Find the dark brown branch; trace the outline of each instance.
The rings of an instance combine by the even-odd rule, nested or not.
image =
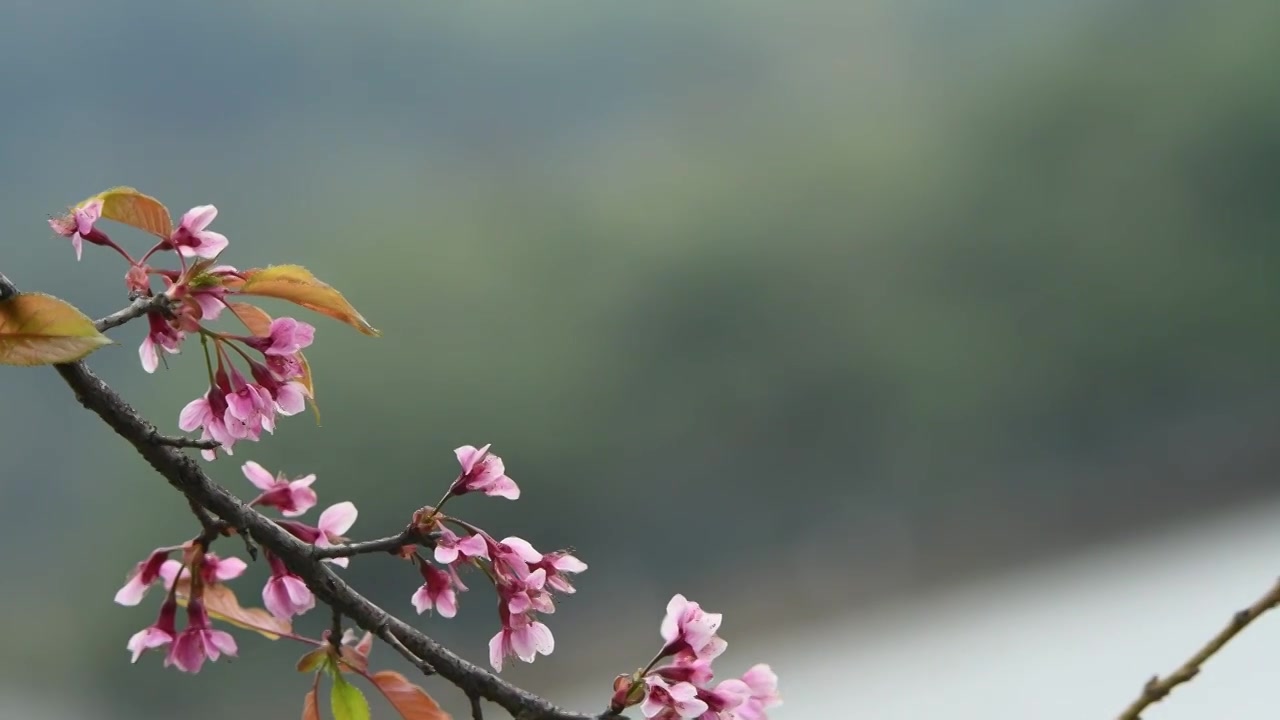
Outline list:
[[[214,539],[224,534],[227,527],[226,523],[213,517],[210,513],[192,499],[188,498],[188,504],[192,512],[200,523],[203,531],[197,540],[206,550]]]
[[[477,695],[471,694],[469,697],[471,708],[471,712],[473,720],[483,720],[483,709],[481,703],[481,698]]]
[[[341,656],[342,648],[342,614],[337,609],[333,609],[331,616],[331,625],[328,639],[334,651]]]
[[[155,429],[81,362],[54,366],[81,404],[95,413],[117,433],[133,445],[146,461],[177,490],[233,527],[242,530],[275,555],[312,590],[319,600],[366,630],[391,639],[465,693],[483,698],[526,720],[601,720],[622,717],[611,713],[588,715],[567,711],[534,694],[517,687],[490,672],[459,657],[428,636],[395,617],[362,596],[311,553],[313,549],[209,479],[192,458],[175,448],[154,442]],[[4,294],[5,286],[0,282],[0,295]]]
[[[221,446],[218,441],[210,439],[198,439],[181,437],[165,436],[157,432],[150,438],[150,442],[171,447],[178,448],[213,449]]]
[[[1225,627],[1173,672],[1163,678],[1155,675],[1145,684],[1139,697],[1118,716],[1118,720],[1140,720],[1140,714],[1147,708],[1170,694],[1174,688],[1191,680],[1198,675],[1203,665],[1237,635],[1260,616],[1280,604],[1280,580],[1271,589],[1249,607],[1235,613]]]
[[[324,547],[312,547],[311,556],[318,559],[346,557],[383,552],[395,554],[406,545],[427,544],[435,539],[430,535],[423,535],[416,526],[411,525],[397,535],[373,540],[348,543]]]

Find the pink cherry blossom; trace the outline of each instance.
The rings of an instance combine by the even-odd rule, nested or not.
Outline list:
[[[489,453],[489,444],[479,449],[469,445],[465,445],[455,449],[455,454],[462,468],[462,473],[454,482],[451,489],[452,494],[461,495],[470,492],[482,492],[487,495],[502,497],[513,500],[517,499],[520,493],[519,488],[511,478],[505,475],[505,468],[502,460],[499,456]]]
[[[149,313],[147,317],[149,322],[149,331],[139,348],[139,356],[144,370],[149,373],[154,373],[159,364],[159,357],[158,348],[162,348],[170,354],[177,354],[185,337],[185,333],[173,327],[171,323],[159,313]]]
[[[207,585],[221,582],[225,582],[240,576],[247,568],[247,564],[241,559],[234,557],[222,558],[213,553],[207,553],[203,555],[200,567],[201,581]],[[190,572],[181,562],[174,560],[166,560],[160,571],[166,589],[172,588],[175,580],[181,578],[185,579],[190,577]]]
[[[713,659],[722,653],[728,644],[715,634],[722,621],[722,615],[718,613],[708,613],[702,610],[698,603],[689,601],[682,594],[677,594],[670,601],[660,629],[661,635],[666,642],[662,655],[667,656],[683,653],[690,653],[701,659]]]
[[[232,448],[236,441],[248,437],[248,429],[243,422],[237,419],[229,413],[225,390],[215,384],[201,397],[188,403],[181,412],[179,418],[179,427],[183,430],[189,432],[199,428],[203,429],[201,439],[212,439],[220,443],[220,449],[229,455],[233,455]],[[214,455],[212,450],[207,450],[203,452],[205,459],[212,460]]]
[[[480,558],[489,559],[488,545],[483,537],[479,535],[469,535],[465,538],[461,538],[446,528],[441,527],[434,551],[434,557],[437,562],[447,565],[457,563],[460,558],[464,562],[472,558]]]
[[[313,343],[315,328],[309,324],[290,317],[272,319],[269,334],[265,336],[250,336],[245,338],[243,342],[266,355],[292,356]]]
[[[174,230],[169,239],[170,244],[181,254],[186,257],[215,258],[228,244],[228,240],[224,235],[206,229],[216,217],[218,212],[214,205],[201,205],[193,208],[185,213],[178,228]]]
[[[545,591],[546,571],[540,568],[531,572],[522,579],[512,580],[498,584],[499,597],[507,604],[507,608],[513,615],[534,611],[550,614],[556,610],[550,594]]]
[[[540,561],[535,562],[533,566],[545,570],[547,574],[547,586],[552,590],[567,594],[574,594],[576,590],[565,575],[567,573],[578,574],[588,569],[588,565],[564,550],[545,554]]]
[[[262,594],[265,607],[276,617],[287,620],[293,616],[302,614],[315,607],[315,597],[299,576],[289,571],[280,560],[273,555],[268,555],[268,560],[271,571],[271,576],[265,585]]]
[[[526,662],[533,663],[537,654],[548,655],[554,650],[554,639],[549,628],[526,614],[512,615],[506,612],[504,607],[500,607],[500,613],[504,618],[503,629],[490,640],[490,661],[495,670],[501,671],[505,657],[513,655]]]
[[[282,381],[286,381],[303,377],[304,371],[302,361],[299,355],[264,355],[266,366],[272,375]]]
[[[301,540],[319,547],[329,547],[347,541],[343,535],[355,522],[358,512],[354,504],[348,501],[335,504],[323,511],[316,527],[294,520],[277,521],[280,526]],[[329,558],[325,560],[341,567],[348,567],[349,558]]]
[[[752,667],[742,676],[742,680],[750,690],[750,695],[734,712],[738,720],[767,720],[766,710],[778,706],[782,702],[777,690],[777,677],[768,664],[757,664]]]
[[[157,648],[172,643],[177,635],[175,624],[177,607],[176,602],[169,598],[162,605],[157,619],[154,624],[134,634],[127,643],[127,649],[132,653],[131,662],[135,664],[144,651]]]
[[[242,467],[242,472],[249,481],[263,492],[249,504],[254,505],[262,505],[278,508],[285,517],[294,517],[304,514],[317,504],[317,495],[310,487],[317,479],[313,473],[291,481],[286,479],[282,474],[273,476],[259,464],[249,460]]]
[[[457,599],[453,579],[450,574],[435,567],[424,561],[419,563],[419,568],[425,582],[412,596],[412,603],[419,615],[434,607],[442,617],[451,618],[457,614]]]
[[[703,686],[711,682],[714,676],[711,660],[692,658],[678,658],[675,664],[658,668],[652,672],[671,683],[684,682],[690,683],[696,686]]]
[[[698,718],[708,711],[707,703],[698,698],[698,689],[690,683],[682,682],[669,685],[660,678],[652,676],[647,678],[647,692],[641,707],[642,714],[648,718],[662,720],[681,718],[689,719]]]
[[[492,543],[489,552],[493,562],[493,570],[498,576],[499,580],[507,579],[518,581],[527,576],[532,570],[532,566],[542,561],[544,556],[539,552],[527,541],[518,537],[510,536],[497,543]]]
[[[215,662],[223,654],[234,657],[238,651],[233,637],[229,633],[211,628],[207,613],[201,600],[192,598],[187,605],[187,626],[173,643],[165,662],[166,666],[172,665],[184,672],[195,673],[200,670],[206,658]]]
[[[698,688],[698,698],[707,704],[708,709],[706,713],[714,718],[730,718],[735,720],[730,713],[740,707],[751,695],[751,690],[742,680],[734,679],[729,679],[721,682],[714,688]]]
[[[233,367],[230,373],[230,386],[232,390],[226,397],[228,407],[227,414],[243,423],[249,429],[260,428],[268,432],[274,432],[275,404],[269,393],[263,388],[255,383],[250,383]],[[257,440],[257,434],[251,433],[254,439]]]
[[[82,241],[87,240],[95,244],[106,244],[107,240],[105,235],[93,225],[100,219],[103,206],[102,200],[95,200],[71,211],[70,215],[59,218],[50,218],[49,223],[54,232],[61,236],[70,238],[78,261],[82,259]]]
[[[118,604],[126,606],[134,606],[140,603],[152,583],[160,577],[162,568],[172,550],[158,549],[150,554],[146,560],[138,563],[129,575],[126,583],[116,594],[114,600]]]
[[[305,405],[309,392],[301,382],[294,381],[289,378],[279,376],[270,368],[270,359],[284,356],[268,356],[268,366],[255,362],[250,363],[251,373],[260,386],[268,395],[274,403],[276,411],[285,416],[291,416],[305,409]],[[285,364],[284,368],[291,369]],[[300,370],[300,363],[296,367]]]

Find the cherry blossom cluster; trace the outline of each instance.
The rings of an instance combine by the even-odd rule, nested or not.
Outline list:
[[[466,566],[478,568],[496,589],[501,628],[489,643],[491,665],[500,672],[507,657],[513,656],[532,663],[538,654],[549,655],[555,647],[551,630],[538,619],[538,615],[555,613],[553,593],[570,594],[576,592],[568,576],[586,570],[588,566],[565,550],[542,554],[527,541],[513,536],[498,540],[473,524],[442,514],[439,510],[449,498],[475,492],[510,499],[519,498],[519,488],[507,474],[501,457],[489,451],[490,445],[479,448],[465,444],[454,451],[462,470],[437,507],[421,509],[414,518],[418,533],[436,538],[432,558],[435,564],[414,549],[408,548],[402,553],[416,564],[424,582],[410,599],[419,615],[434,608],[443,618],[455,617],[458,605],[456,591],[467,591],[457,571]]]
[[[705,612],[698,604],[677,593],[669,603],[659,630],[665,644],[647,667],[630,675],[619,675],[615,682],[610,708],[615,712],[639,704],[644,717],[656,720],[767,720],[766,711],[782,703],[777,688],[777,677],[767,664],[755,664],[739,678],[726,679],[712,685],[714,675],[711,663],[725,651],[727,643],[716,634],[722,620],[722,614]]]
[[[180,411],[179,427],[185,431],[201,430],[201,440],[215,440],[228,455],[238,440],[258,441],[264,431],[273,433],[277,415],[288,416],[301,412],[311,394],[305,360],[300,351],[312,344],[315,327],[290,317],[270,319],[257,307],[234,302],[246,276],[230,265],[213,265],[230,243],[225,235],[208,229],[219,212],[213,204],[194,207],[184,214],[178,226],[136,260],[97,226],[105,208],[103,199],[92,199],[63,216],[48,220],[56,234],[69,238],[80,260],[84,242],[113,249],[130,264],[124,280],[132,298],[154,297],[153,280],[158,279],[169,303],[147,313],[148,333],[138,349],[143,370],[152,374],[160,365],[161,353],[177,354],[188,336],[197,334],[204,345],[210,388]],[[218,319],[225,308],[256,332],[242,335],[209,330],[203,323]],[[175,252],[180,269],[155,268],[149,261],[165,252]],[[232,361],[237,357],[243,362],[247,377]],[[203,450],[206,460],[214,457],[215,449]]]
[[[236,643],[228,633],[211,629],[204,599],[207,589],[239,577],[247,567],[244,561],[236,557],[221,558],[205,549],[212,538],[202,537],[177,546],[159,547],[135,566],[116,595],[115,602],[127,606],[139,605],[152,585],[160,581],[167,592],[155,623],[132,636],[127,645],[135,663],[144,651],[169,646],[164,664],[186,672],[198,672],[206,659],[216,661],[221,654],[236,655]],[[243,474],[261,493],[248,503],[251,507],[274,508],[287,518],[301,516],[317,504],[317,495],[311,488],[316,476],[310,475],[291,480],[282,475],[273,475],[256,462],[250,461],[241,466]],[[264,551],[271,573],[261,592],[264,606],[275,617],[285,621],[315,607],[315,597],[300,578],[288,570],[276,555]],[[321,548],[345,541],[343,535],[354,523],[358,512],[352,502],[340,502],[322,511],[315,526],[293,519],[280,519],[277,523],[300,540]],[[186,600],[187,628],[180,634],[175,629],[178,603]],[[335,558],[328,561],[346,567],[347,558]],[[170,557],[181,552],[181,561]]]
[[[125,645],[135,664],[147,651],[164,651],[163,665],[190,673],[240,650],[233,635],[212,625],[219,620],[273,639],[287,638],[313,647],[298,663],[299,671],[317,673],[303,713],[312,718],[320,677],[331,678],[334,714],[342,718],[369,717],[366,701],[342,676],[353,671],[375,685],[405,718],[440,718],[431,697],[393,671],[367,672],[370,633],[353,645],[354,635],[340,632],[343,615],[334,611],[331,628],[319,640],[294,633],[292,620],[317,607],[317,597],[292,567],[314,569],[317,559],[345,569],[353,556],[387,551],[413,564],[417,588],[407,599],[419,615],[430,612],[448,619],[457,615],[464,573],[477,573],[494,587],[499,628],[488,644],[490,665],[500,673],[509,657],[530,663],[555,649],[554,637],[542,618],[555,612],[558,597],[576,592],[573,578],[588,567],[567,548],[544,553],[519,536],[498,537],[443,510],[450,499],[474,493],[517,501],[522,492],[490,446],[463,445],[454,451],[460,470],[436,505],[419,508],[399,536],[352,544],[345,536],[359,515],[353,502],[338,502],[321,511],[313,524],[302,519],[318,505],[314,474],[290,478],[248,460],[240,470],[258,494],[246,503],[255,512],[272,511],[274,524],[312,549],[302,558],[278,541],[260,549],[270,574],[260,590],[263,608],[243,608],[228,584],[246,572],[246,561],[210,552],[213,541],[245,531],[213,518],[191,494],[202,534],[181,544],[156,548],[131,569],[114,602],[136,607],[157,584],[165,593],[154,622],[131,636]],[[122,186],[95,195],[48,222],[56,234],[69,239],[80,261],[85,243],[113,250],[129,263],[124,279],[134,305],[97,323],[57,299],[37,301],[22,321],[49,326],[47,313],[58,313],[67,333],[10,360],[11,364],[74,362],[108,341],[100,331],[145,315],[148,331],[138,350],[143,370],[155,373],[165,354],[178,354],[188,337],[199,338],[208,374],[209,388],[180,411],[177,425],[186,432],[200,431],[200,441],[150,436],[142,442],[201,448],[206,461],[232,454],[234,445],[275,431],[277,417],[300,413],[315,394],[309,365],[302,352],[314,342],[315,327],[292,317],[272,318],[244,297],[273,297],[334,318],[371,337],[379,334],[339,293],[296,264],[242,270],[216,262],[229,244],[226,236],[209,228],[219,213],[212,204],[193,207],[174,226],[169,211],[156,199]],[[767,710],[780,703],[776,677],[768,665],[757,664],[740,677],[713,682],[712,663],[727,647],[717,633],[722,617],[676,594],[660,627],[664,645],[647,667],[616,679],[608,711],[614,715],[637,705],[645,717],[658,720],[767,720]],[[107,219],[150,233],[157,241],[137,260],[99,226]],[[247,329],[242,335],[208,328],[225,310]],[[178,268],[155,267],[151,261],[171,252]],[[423,667],[426,660],[400,646],[400,652]],[[249,537],[244,538],[251,560],[259,557]]]

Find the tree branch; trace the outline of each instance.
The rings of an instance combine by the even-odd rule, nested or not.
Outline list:
[[[1270,590],[1250,606],[1234,614],[1227,625],[1178,668],[1163,678],[1154,675],[1144,686],[1140,695],[1118,716],[1118,720],[1140,720],[1140,714],[1148,707],[1166,697],[1176,687],[1191,680],[1198,675],[1203,665],[1232,639],[1263,614],[1280,604],[1280,580]]]
[[[128,307],[95,321],[94,326],[101,332],[120,326],[134,319],[141,317],[154,310],[159,310],[166,313],[171,312],[172,300],[164,293],[158,295],[136,298]]]
[[[416,526],[410,525],[398,535],[372,540],[349,543],[324,547],[311,547],[311,557],[316,559],[345,557],[382,552],[394,554],[406,545],[430,543],[433,539],[431,535],[423,535]]]
[[[452,653],[430,637],[383,610],[356,591],[316,557],[310,547],[212,481],[191,457],[170,445],[157,441],[158,431],[81,362],[53,366],[81,404],[99,416],[114,431],[129,442],[157,472],[195,504],[211,512],[227,524],[244,532],[270,551],[306,583],[317,598],[367,631],[373,632],[404,654],[419,659],[418,666],[430,668],[466,693],[495,703],[514,715],[531,720],[601,720],[624,717],[608,712],[592,715],[576,713],[559,708],[547,700],[518,687]],[[137,302],[128,309],[101,321],[119,323],[147,312]],[[0,298],[16,293],[15,286],[0,274]],[[389,547],[389,539],[351,544],[347,548],[382,547]]]

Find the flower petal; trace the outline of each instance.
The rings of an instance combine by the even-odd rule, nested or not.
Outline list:
[[[276,484],[276,477],[274,476],[259,464],[253,461],[246,461],[242,466],[242,471],[246,478],[256,487],[264,491],[272,489]]]
[[[358,511],[354,504],[348,500],[331,506],[322,513],[318,521],[318,528],[323,532],[330,535],[340,536],[351,528],[358,516]]]
[[[204,230],[216,217],[218,212],[214,205],[200,205],[192,208],[185,213],[181,221],[181,227],[185,228],[193,233]]]

